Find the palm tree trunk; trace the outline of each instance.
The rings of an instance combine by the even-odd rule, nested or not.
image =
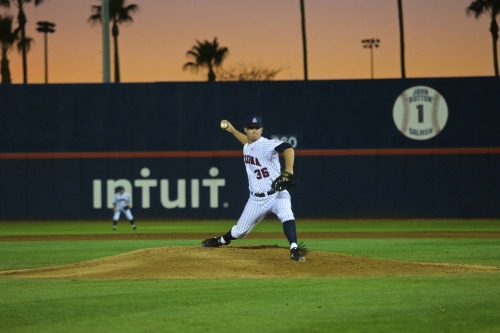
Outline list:
[[[23,73],[23,83],[26,84],[27,82],[27,60],[26,39],[26,31],[25,29],[27,21],[26,18],[22,5],[19,6],[18,20],[21,30],[22,61]]]
[[[211,82],[215,82],[216,80],[216,75],[212,66],[209,66],[208,77],[208,81]]]
[[[307,81],[308,79],[308,70],[307,51],[306,34],[305,15],[305,11],[304,0],[300,0],[301,16],[302,37],[303,45],[303,53],[304,73],[304,80]]]
[[[114,66],[115,78],[115,82],[119,83],[120,81],[120,69],[119,64],[118,45],[118,38],[116,37],[114,37]]]
[[[493,44],[493,50],[494,64],[495,76],[498,77],[499,75],[498,55],[497,44],[497,43],[494,39]]]
[[[120,68],[119,64],[118,43],[118,38],[119,32],[118,27],[116,22],[114,20],[112,31],[114,43],[114,64],[115,78],[115,82],[118,83],[120,82]]]
[[[11,82],[11,78],[9,65],[9,61],[7,57],[7,50],[2,49],[1,62],[0,60],[1,66],[0,64],[1,79],[1,83],[4,84],[10,84]]]
[[[490,31],[492,35],[493,49],[493,58],[494,64],[495,76],[498,77],[499,75],[498,55],[498,51],[497,44],[499,36],[499,28],[497,23],[494,17],[493,17],[490,28]]]
[[[400,50],[401,72],[402,78],[406,78],[405,61],[405,47],[404,28],[403,17],[402,0],[397,0],[398,6],[399,22],[400,38]]]

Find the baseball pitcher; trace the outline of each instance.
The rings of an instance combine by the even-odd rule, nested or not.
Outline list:
[[[201,245],[205,247],[217,247],[230,244],[232,240],[243,238],[269,213],[275,213],[282,223],[284,233],[290,243],[290,259],[297,261],[304,260],[305,248],[303,244],[297,244],[297,239],[295,218],[291,206],[291,198],[287,189],[295,183],[293,172],[295,153],[293,147],[288,143],[277,140],[270,140],[262,136],[263,130],[263,119],[259,116],[252,116],[245,120],[244,133],[239,131],[227,120],[221,121],[221,128],[230,133],[243,144],[243,159],[248,177],[249,189],[249,198],[243,211],[238,221],[225,235],[204,240]],[[279,156],[282,152],[286,167],[281,171]]]

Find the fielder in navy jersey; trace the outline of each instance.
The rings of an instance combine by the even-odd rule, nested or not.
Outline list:
[[[221,121],[221,126],[243,144],[244,161],[248,177],[249,189],[249,198],[243,211],[238,221],[225,235],[204,240],[201,245],[205,247],[217,247],[230,244],[232,240],[243,238],[267,215],[272,212],[281,220],[285,235],[290,243],[290,259],[297,261],[304,260],[297,238],[295,218],[291,206],[291,197],[288,191],[276,191],[271,188],[272,182],[282,173],[278,153],[282,153],[285,163],[285,171],[293,174],[295,151],[289,143],[277,140],[270,140],[262,136],[263,130],[263,122],[260,116],[252,116],[246,119],[243,133],[239,131],[227,120]]]

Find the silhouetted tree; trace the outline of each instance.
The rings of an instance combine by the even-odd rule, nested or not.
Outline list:
[[[26,27],[27,19],[24,10],[24,5],[28,4],[33,2],[35,6],[42,4],[45,0],[0,0],[0,7],[4,7],[9,8],[12,2],[18,7],[18,16],[17,16],[20,32],[21,33],[20,40],[18,45],[21,49],[22,56],[23,74],[23,82],[27,84],[27,54],[29,51],[32,40],[31,38],[26,36]]]
[[[203,42],[196,40],[196,44],[186,54],[187,57],[193,58],[193,61],[188,62],[183,65],[183,70],[191,70],[196,73],[197,73],[200,68],[208,68],[208,81],[212,82],[216,81],[215,69],[221,66],[222,63],[229,53],[228,47],[220,47],[216,37],[212,42],[206,40]]]
[[[13,30],[13,16],[8,16],[4,17],[0,14],[0,39],[1,59],[0,63],[1,81],[2,84],[9,84],[12,82],[9,64],[8,55],[10,50],[16,41],[19,37],[19,29]]]
[[[114,60],[115,82],[121,82],[119,61],[118,42],[119,30],[118,26],[123,23],[129,23],[133,22],[132,14],[134,14],[140,8],[135,4],[125,5],[126,0],[110,0],[109,17],[110,15],[110,23],[112,23],[112,33],[114,45]],[[88,20],[92,26],[98,24],[102,24],[102,6],[94,5],[91,7],[92,13]]]
[[[466,9],[467,15],[473,15],[477,20],[482,14],[490,16],[491,20],[490,27],[490,32],[492,36],[494,65],[495,76],[499,76],[498,58],[498,54],[497,43],[499,36],[499,27],[496,21],[496,16],[500,15],[500,0],[474,0]]]
[[[405,59],[405,45],[404,30],[403,11],[402,4],[402,0],[397,0],[398,6],[399,27],[400,37],[400,52],[401,72],[402,78],[406,78]]]
[[[221,68],[217,72],[217,76],[220,81],[268,81],[273,80],[275,76],[283,70],[282,68],[275,69],[271,68],[267,68],[261,65],[247,64],[239,63],[232,67],[226,70],[226,69]]]

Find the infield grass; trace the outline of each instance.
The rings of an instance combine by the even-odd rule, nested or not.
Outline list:
[[[500,237],[491,239],[337,239],[333,240],[325,239],[316,239],[306,240],[307,247],[313,250],[331,252],[377,258],[416,262],[478,264],[485,265],[500,266]],[[84,241],[0,242],[0,270],[23,269],[59,265],[106,257],[140,249],[170,246],[199,246],[199,240],[137,240],[131,241],[117,240],[115,241]],[[286,242],[282,239],[271,240],[267,239],[253,239],[251,240],[242,240],[237,244],[257,244],[287,246]]]
[[[260,332],[294,333],[323,332],[500,332],[500,274],[496,272],[423,276],[310,278],[306,279],[232,279],[178,280],[155,279],[135,280],[45,279],[0,277],[0,332],[46,332],[237,332],[241,333]],[[379,238],[375,239],[304,239],[310,249],[371,257],[420,262],[446,262],[500,266],[500,238],[416,239]],[[100,241],[0,241],[0,270],[48,266],[89,260],[150,247],[173,246],[199,246],[199,240],[106,240]],[[357,221],[351,224],[347,221],[320,221],[300,224],[299,229],[305,232],[358,231],[500,231],[500,221],[433,221],[408,221]],[[0,222],[0,235],[29,235],[85,233],[111,233],[108,223],[82,222]],[[144,222],[137,232],[196,232],[219,233],[226,230],[230,222],[196,221],[192,222]],[[255,239],[241,240],[241,244],[286,244],[281,234],[275,239],[257,239],[258,232],[279,232],[280,228],[270,222],[257,226]],[[129,232],[126,224],[122,223],[124,234]]]
[[[500,232],[500,220],[462,220],[450,219],[400,220],[392,219],[390,220],[299,220],[297,225],[298,231],[309,232],[445,232]],[[107,221],[2,221],[0,225],[0,235],[6,236],[19,235],[37,235],[106,234],[111,234],[111,223]],[[226,232],[236,221],[187,220],[183,221],[149,221],[145,222],[137,221],[138,231],[131,231],[127,221],[120,221],[118,225],[118,231],[124,233],[198,233],[203,232],[220,234]],[[267,232],[281,232],[281,227],[279,221],[272,219],[266,219],[255,227],[252,233]]]

